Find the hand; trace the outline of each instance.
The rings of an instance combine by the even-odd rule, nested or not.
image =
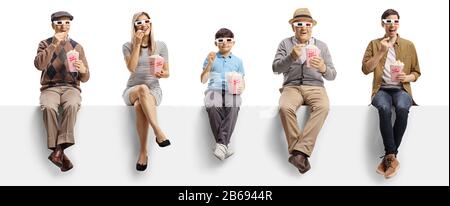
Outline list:
[[[392,47],[395,43],[397,39],[397,36],[390,38],[389,41],[389,45]]]
[[[59,32],[55,33],[53,40],[53,42],[51,42],[57,46],[62,42],[65,41],[65,40],[67,36],[67,32]]]
[[[78,60],[74,62],[74,66],[76,67],[77,71],[83,74],[87,72],[87,69],[84,64],[82,60]]]
[[[238,91],[238,94],[242,94],[245,89],[245,80],[244,82],[243,78],[239,85],[238,89],[237,93]]]
[[[163,69],[159,72],[157,72],[155,73],[155,77],[160,78],[165,78],[167,73],[167,71],[166,73]]]
[[[216,57],[216,53],[214,52],[210,52],[208,55],[207,60],[208,58],[208,64],[212,64],[214,61]]]
[[[136,46],[140,46],[142,42],[142,40],[145,34],[144,35],[144,31],[140,30],[138,30],[137,32],[136,30],[133,41],[134,44],[132,45]]]
[[[151,28],[149,27],[145,30],[144,34],[147,35],[149,35],[151,31]]]
[[[403,72],[400,72],[397,77],[397,79],[401,82],[410,82],[414,81],[415,77],[414,75],[410,74],[411,75],[407,75]]]
[[[387,52],[390,46],[391,46],[389,42],[387,41],[389,41],[389,37],[387,37],[382,40],[381,41],[380,52],[384,52],[383,53]]]
[[[303,47],[307,46],[304,44],[297,44],[292,48],[291,54],[290,54],[291,56],[294,60],[298,60],[300,57],[302,53]]]
[[[323,59],[320,57],[313,57],[313,59],[310,59],[310,63],[313,68],[315,68],[319,70],[319,72],[324,73],[326,70],[326,66]]]

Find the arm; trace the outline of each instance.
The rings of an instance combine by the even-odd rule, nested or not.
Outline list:
[[[163,66],[163,68],[160,72],[156,73],[155,74],[156,77],[159,78],[168,78],[170,76],[169,69],[169,63],[167,62],[165,62]]]
[[[243,64],[241,60],[240,64],[240,68],[239,71],[242,76],[242,79],[239,90],[239,94],[242,94],[245,89],[245,80],[244,78],[245,74]]]
[[[327,46],[325,44],[322,53],[323,59],[320,57],[315,57],[312,59],[311,64],[313,68],[317,68],[324,78],[328,80],[333,80],[336,78],[336,74],[337,74],[334,66],[332,60],[330,53]]]
[[[130,55],[125,55],[125,60],[128,70],[132,73],[134,73],[137,67],[138,62],[140,53],[140,45],[134,44],[132,44],[131,53]]]
[[[35,63],[35,67],[39,70],[45,70],[50,63],[52,57],[57,47],[63,40],[67,38],[67,32],[58,32],[56,33],[55,33],[50,44],[48,44],[46,40],[40,42],[37,53],[37,55],[34,62]]]
[[[164,64],[162,70],[159,72],[155,73],[155,76],[158,78],[167,78],[170,76],[169,67],[169,61],[168,50],[166,45],[164,42],[160,42],[160,54],[164,59]]]
[[[203,70],[201,74],[201,83],[205,84],[208,81],[210,73],[212,66],[211,62],[210,64],[209,62],[206,67]]]
[[[139,30],[137,31],[136,31],[135,35],[131,44],[131,53],[130,55],[128,51],[128,54],[124,52],[125,56],[125,60],[128,70],[132,73],[134,73],[137,67],[140,53],[140,49],[142,41],[143,38],[145,34],[144,31],[140,30]]]
[[[374,54],[373,47],[374,41],[371,41],[367,47],[363,58],[363,64],[362,69],[363,73],[367,75],[368,74],[374,71],[374,70],[377,66],[381,60],[386,54],[389,48],[388,41],[389,38],[385,38],[380,42],[381,46],[378,52]]]
[[[80,59],[74,63],[74,64],[78,71],[80,75],[79,76],[79,80],[82,82],[86,82],[89,80],[90,76],[89,68],[84,51],[83,47],[79,44],[78,43],[79,49],[79,51]]]
[[[277,74],[283,73],[288,71],[292,63],[301,56],[301,54],[293,51],[289,51],[286,47],[284,42],[280,42],[278,49],[275,56],[272,67],[274,73],[279,73]],[[299,52],[302,50],[300,49],[297,51]],[[292,52],[289,55],[288,52]]]
[[[402,70],[401,74],[400,72],[397,78],[402,82],[415,82],[419,78],[421,74],[419,65],[418,60],[417,54],[415,48],[413,44],[411,44],[410,47],[412,53],[411,56],[411,65],[410,74],[405,74]]]
[[[45,40],[40,42],[38,47],[37,54],[34,61],[34,64],[37,69],[41,71],[46,69],[47,67],[50,63],[52,57],[56,49],[56,44],[52,43],[49,46]]]
[[[200,77],[201,79],[201,83],[205,84],[208,81],[211,70],[215,59],[216,55],[214,52],[210,52],[208,55],[207,59],[207,63],[202,72]]]
[[[419,63],[418,58],[418,56],[414,45],[412,43],[411,47],[413,55],[412,53],[412,58],[411,69],[411,74],[415,77],[412,80],[412,82],[418,81],[417,80],[421,75]]]
[[[245,81],[243,76],[242,79],[242,80],[239,86],[239,92],[237,93],[242,94],[245,89]]]

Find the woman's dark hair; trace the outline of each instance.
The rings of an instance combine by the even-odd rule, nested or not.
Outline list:
[[[387,10],[382,14],[381,19],[386,19],[388,16],[393,15],[397,15],[398,19],[400,19],[399,13],[395,10],[393,9],[389,9]]]
[[[218,30],[215,35],[215,39],[219,38],[223,38],[227,37],[230,38],[234,38],[234,35],[232,31],[226,28],[222,28]]]

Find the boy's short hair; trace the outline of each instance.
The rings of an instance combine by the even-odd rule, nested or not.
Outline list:
[[[232,31],[226,28],[222,28],[218,30],[215,35],[215,39],[228,37],[229,38],[234,38],[234,35]]]
[[[392,9],[389,9],[387,10],[382,14],[381,19],[385,19],[389,16],[392,15],[396,15],[398,18],[399,20],[400,18],[399,14],[396,10]]]

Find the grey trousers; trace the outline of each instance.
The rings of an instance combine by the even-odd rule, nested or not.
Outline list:
[[[240,107],[207,107],[206,110],[208,114],[211,129],[215,138],[216,142],[221,144],[228,145],[230,142],[231,136],[235,127],[237,120],[238,114]]]
[[[223,90],[209,90],[205,92],[205,99],[204,99],[206,111],[207,111],[211,128],[216,141],[216,143],[227,145],[230,143],[231,136],[235,127],[237,121],[238,113],[240,109],[241,99],[240,95],[233,95]]]

